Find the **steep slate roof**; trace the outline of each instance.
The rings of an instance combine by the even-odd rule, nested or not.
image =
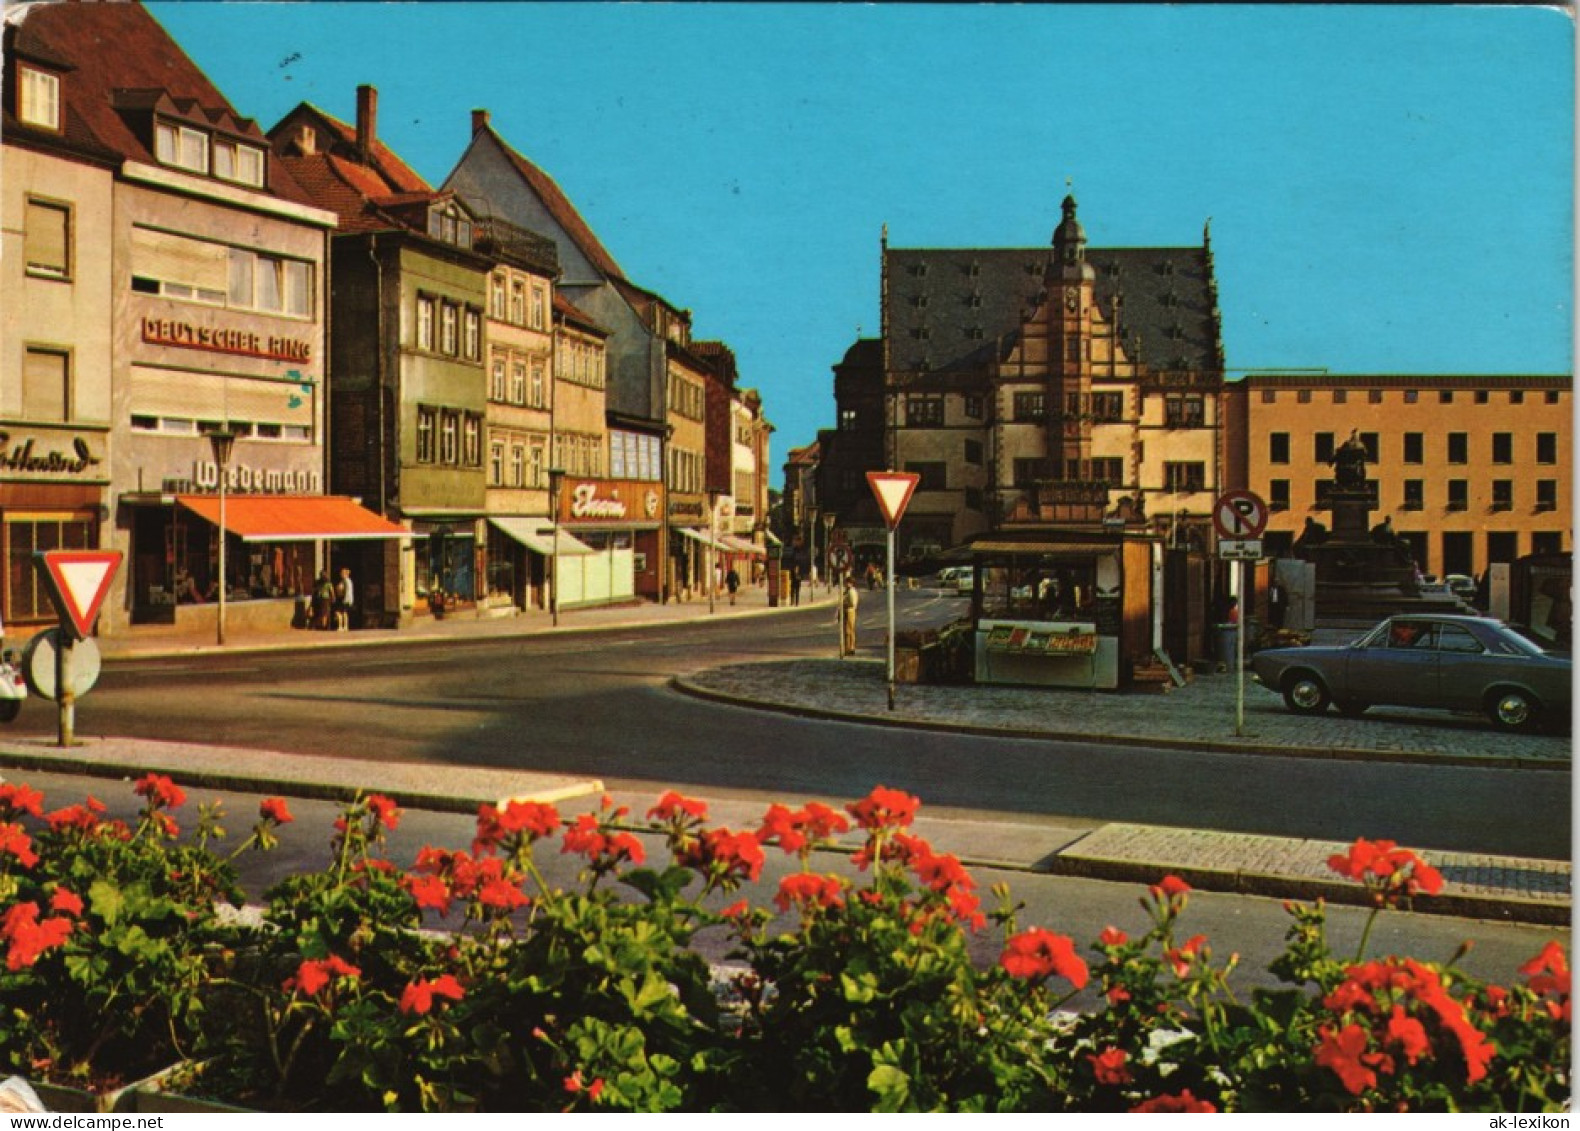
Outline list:
[[[493,140],[579,250],[605,277],[614,280],[626,280],[623,271],[551,176],[516,151],[489,125],[482,129]]]
[[[885,313],[892,371],[925,369],[940,374],[978,369],[1017,341],[1023,320],[1045,299],[1045,279],[1052,248],[1000,249],[888,249],[884,252],[888,283]],[[1116,295],[1121,297],[1119,327],[1120,341],[1131,357],[1155,369],[1217,369],[1219,358],[1209,251],[1204,247],[1163,247],[1159,248],[1087,248],[1086,259],[1094,267],[1096,299],[1106,318],[1113,319]]]
[[[574,304],[557,288],[555,287],[553,301],[554,310],[562,315],[565,321],[585,330],[607,338],[611,331],[593,319]]]
[[[87,156],[156,165],[151,131],[140,131],[134,123],[152,113],[153,109],[263,144],[265,139],[252,120],[241,116],[149,12],[140,3],[71,3],[34,4],[8,26],[8,47],[18,55],[49,65],[70,64],[61,84],[65,128],[64,138],[25,125],[7,110],[3,125],[6,142],[48,142],[52,139]],[[266,161],[269,193],[297,203],[310,204],[310,198],[275,161]]]

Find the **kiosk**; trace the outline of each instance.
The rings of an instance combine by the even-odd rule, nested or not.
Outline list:
[[[1008,528],[976,539],[970,545],[975,571],[972,612],[975,635],[975,678],[978,683],[1114,689],[1127,683],[1134,666],[1151,662],[1158,645],[1162,544],[1158,536],[1131,530],[1084,531],[1030,527],[1023,529]]]

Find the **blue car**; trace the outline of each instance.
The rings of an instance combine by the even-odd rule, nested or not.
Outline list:
[[[1496,726],[1509,731],[1567,724],[1572,705],[1570,656],[1551,652],[1494,619],[1460,615],[1402,615],[1389,618],[1348,646],[1279,648],[1257,652],[1249,662],[1257,683],[1282,695],[1291,712],[1320,715],[1331,704],[1343,713],[1359,715],[1374,704],[1484,713]]]

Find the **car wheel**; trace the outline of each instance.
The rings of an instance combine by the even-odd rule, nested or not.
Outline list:
[[[21,699],[0,699],[0,722],[11,722],[17,717],[22,703]]]
[[[1533,728],[1539,719],[1539,706],[1535,700],[1524,692],[1514,689],[1499,689],[1490,694],[1487,703],[1487,714],[1493,723],[1503,730],[1515,731]]]
[[[1355,700],[1339,700],[1335,704],[1340,713],[1350,717],[1358,717],[1366,712],[1371,704]]]
[[[1311,673],[1301,672],[1287,678],[1284,689],[1284,699],[1289,709],[1297,713],[1315,715],[1325,711],[1330,701],[1329,693],[1322,681]]]

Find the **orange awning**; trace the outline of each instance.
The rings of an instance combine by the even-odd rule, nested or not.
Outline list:
[[[411,532],[342,496],[325,496],[226,495],[224,529],[250,542],[380,539],[411,537]],[[178,503],[212,524],[219,525],[219,496],[200,496],[177,496]]]

